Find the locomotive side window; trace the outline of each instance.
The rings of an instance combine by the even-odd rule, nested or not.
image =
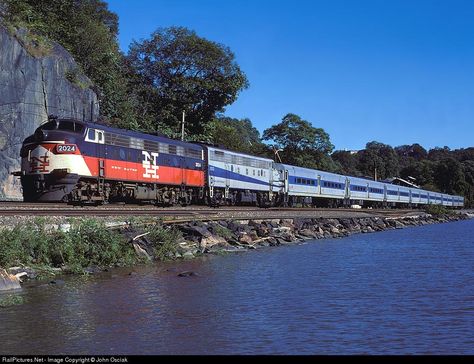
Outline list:
[[[101,144],[104,144],[105,142],[104,135],[104,131],[91,128],[89,128],[87,132],[86,139],[86,141],[93,142]]]
[[[142,139],[131,137],[130,140],[130,148],[139,149],[144,149],[144,140]]]
[[[196,158],[200,159],[202,157],[201,155],[201,151],[193,149],[187,149],[186,152],[186,156],[194,158]]]

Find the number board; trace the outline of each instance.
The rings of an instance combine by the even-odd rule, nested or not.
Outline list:
[[[62,154],[73,154],[76,152],[77,148],[78,147],[74,144],[60,144],[56,146],[56,152]]]

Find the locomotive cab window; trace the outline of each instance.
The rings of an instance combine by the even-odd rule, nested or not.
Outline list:
[[[57,127],[57,122],[55,121],[50,121],[40,126],[39,129],[44,130],[55,130]]]
[[[60,130],[78,133],[80,133],[84,130],[84,126],[82,124],[74,122],[75,121],[65,120],[59,120],[57,129]]]
[[[103,131],[91,128],[89,128],[86,137],[86,141],[94,142],[97,143],[101,144],[105,144],[104,133]]]

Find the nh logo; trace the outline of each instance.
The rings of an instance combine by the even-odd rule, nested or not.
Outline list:
[[[159,167],[157,164],[157,158],[159,154],[155,152],[147,153],[149,152],[143,151],[142,152],[144,158],[142,162],[142,165],[145,171],[145,172],[142,177],[157,179],[159,179],[159,175],[157,174]]]
[[[46,168],[50,165],[48,155],[43,155],[45,156],[35,157],[31,157],[30,168],[31,168],[31,172],[48,172],[48,168]]]

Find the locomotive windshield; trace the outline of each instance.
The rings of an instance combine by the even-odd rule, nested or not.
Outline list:
[[[82,133],[84,130],[84,125],[80,123],[70,120],[54,120],[46,123],[40,126],[38,129],[43,130],[59,130],[73,132],[78,133]]]
[[[38,129],[43,130],[55,130],[57,127],[57,122],[55,121],[50,121],[45,124],[41,125]]]

